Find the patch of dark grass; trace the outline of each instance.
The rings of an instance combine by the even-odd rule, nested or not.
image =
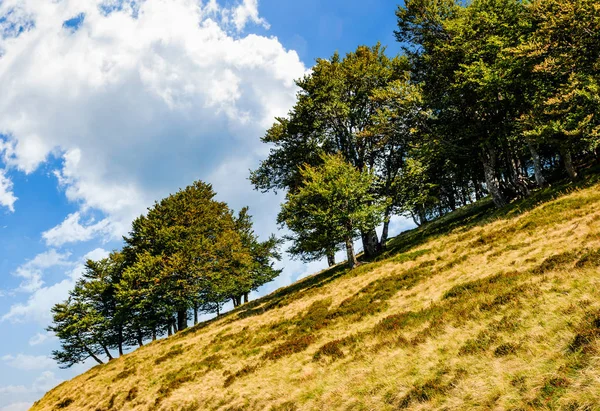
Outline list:
[[[446,378],[448,371],[444,370],[440,371],[437,375],[423,383],[424,384],[415,385],[402,397],[397,405],[399,409],[409,408],[413,402],[421,403],[428,402],[437,397],[445,395],[455,387],[459,381],[465,377],[467,373],[462,369],[458,369],[450,379]]]
[[[158,391],[157,394],[154,405],[154,408],[157,408],[164,399],[168,397],[171,393],[179,388],[186,383],[194,380],[194,373],[189,370],[185,369],[180,369],[180,370],[166,374]]]
[[[226,388],[230,386],[234,383],[234,381],[242,377],[249,375],[253,373],[259,368],[258,364],[249,365],[251,364],[245,366],[235,373],[228,376],[227,377],[224,382],[224,388]]]
[[[581,258],[577,262],[575,265],[578,268],[591,268],[600,266],[600,249],[592,250],[585,252]]]
[[[493,321],[488,325],[488,329],[493,332],[513,332],[520,328],[520,321],[519,317],[515,314],[511,314],[503,316],[500,320]]]
[[[157,365],[180,355],[184,353],[183,347],[180,344],[173,346],[169,351],[162,355],[156,358],[154,362]]]
[[[328,342],[320,347],[314,355],[313,358],[314,361],[318,361],[324,357],[328,357],[334,360],[344,358],[345,354],[340,347],[343,346],[343,340],[339,339]]]
[[[431,250],[429,249],[422,249],[424,250],[420,250],[409,252],[401,253],[386,261],[390,262],[394,262],[400,264],[407,262],[416,260],[418,258],[431,252]]]
[[[289,356],[293,354],[301,352],[305,350],[314,342],[316,338],[312,335],[302,335],[304,336],[294,337],[280,344],[270,351],[263,355],[263,359],[272,360],[277,360],[281,358]]]
[[[547,407],[555,402],[565,393],[566,389],[570,386],[571,382],[566,378],[558,376],[550,378],[545,381],[537,396],[531,403],[537,406],[543,406]],[[554,406],[549,408],[555,408]]]
[[[66,408],[75,402],[74,401],[72,398],[67,398],[60,401],[56,404],[56,408],[61,409]]]
[[[382,278],[374,281],[362,289],[356,294],[343,301],[338,308],[331,313],[329,317],[334,318],[342,317],[352,321],[357,321],[368,315],[371,315],[382,311],[386,309],[388,305],[387,301],[395,295],[398,291],[410,289],[422,280],[432,276],[435,272],[426,268],[420,269],[410,269],[402,273]]]
[[[463,356],[477,354],[487,350],[497,339],[496,334],[485,330],[477,334],[476,338],[467,340],[463,346],[459,350],[459,355]]]
[[[199,364],[209,370],[221,369],[223,366],[221,362],[223,358],[222,356],[218,355],[211,355],[206,357],[199,362]]]
[[[571,353],[577,352],[590,353],[594,352],[592,345],[600,336],[600,312],[596,312],[588,314],[582,323],[577,327],[575,336],[569,344],[568,349]]]
[[[510,355],[516,353],[519,348],[520,347],[516,344],[510,343],[503,343],[496,347],[494,351],[494,356],[497,357],[501,357]]]
[[[129,402],[133,400],[137,397],[138,393],[138,387],[132,387],[128,392],[126,398],[125,397],[125,402]]]
[[[287,401],[285,402],[277,405],[273,405],[270,409],[270,411],[297,411],[298,409],[297,405],[292,401]]]
[[[513,284],[515,282],[521,277],[521,273],[515,271],[505,273],[501,273],[488,277],[454,286],[443,295],[443,299],[458,298],[463,298],[470,295],[486,293],[495,293],[500,286]]]
[[[539,265],[531,269],[531,273],[537,275],[541,275],[551,271],[564,268],[572,264],[578,257],[577,253],[571,251],[567,251],[547,258]]]
[[[416,324],[421,323],[426,321],[429,313],[427,309],[417,312],[410,311],[388,316],[383,319],[374,327],[373,332],[375,334],[385,334],[392,333]]]
[[[113,381],[114,382],[115,382],[119,380],[127,378],[130,376],[135,374],[137,370],[136,367],[130,367],[132,368],[127,368],[122,371],[116,375]]]
[[[450,269],[464,262],[468,259],[468,256],[469,255],[465,254],[455,258],[444,265],[442,266],[441,271],[445,271]]]

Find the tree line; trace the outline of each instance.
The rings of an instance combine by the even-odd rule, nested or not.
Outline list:
[[[53,323],[47,330],[54,332],[61,341],[61,349],[53,352],[54,360],[66,367],[92,358],[101,364],[104,358],[111,360],[115,352],[121,355],[127,347],[139,346],[164,334],[169,335],[187,328],[190,317],[197,325],[199,313],[219,313],[226,301],[232,300],[235,307],[248,301],[248,294],[276,277],[281,272],[273,267],[275,261],[280,259],[279,248],[281,241],[272,235],[267,241],[260,241],[254,231],[248,208],[244,208],[235,215],[225,203],[214,200],[215,193],[209,184],[197,182],[158,202],[143,215],[133,221],[131,232],[124,239],[125,247],[98,261],[87,260],[83,274],[69,294],[69,299],[52,307]]]
[[[599,160],[599,131],[600,9],[594,0],[408,0],[396,9],[397,22],[396,39],[401,43],[402,54],[391,59],[380,44],[371,47],[361,46],[343,57],[336,53],[329,59],[318,59],[311,72],[296,82],[299,89],[296,103],[287,116],[278,118],[261,140],[271,146],[270,154],[249,177],[257,190],[288,192],[277,221],[291,230],[289,253],[308,261],[325,257],[333,266],[335,252],[346,247],[350,267],[356,264],[352,239],[361,236],[365,257],[373,257],[385,247],[391,215],[408,215],[419,225],[489,195],[499,208],[558,178],[576,179],[581,168]],[[383,231],[380,239],[374,229],[383,222]]]

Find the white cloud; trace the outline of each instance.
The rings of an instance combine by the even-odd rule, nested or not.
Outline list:
[[[13,403],[8,405],[1,408],[0,407],[0,411],[26,411],[34,404],[27,402],[16,402],[18,403]],[[2,392],[2,387],[0,387],[0,392]]]
[[[80,210],[43,234],[48,245],[57,246],[76,241],[85,241],[98,236],[117,239],[127,232],[130,222],[156,200],[208,174],[228,155],[244,157],[254,166],[265,149],[258,139],[276,115],[284,115],[294,102],[296,87],[293,80],[302,76],[306,71],[296,52],[285,50],[276,38],[243,33],[248,24],[268,26],[259,14],[257,0],[240,0],[225,8],[214,1],[200,2],[189,0],[146,0],[129,7],[125,2],[20,0],[17,14],[13,10],[14,2],[0,3],[0,17],[9,15],[23,25],[34,21],[18,35],[6,36],[1,40],[0,81],[3,97],[0,101],[0,135],[4,135],[4,161],[8,167],[27,173],[34,171],[51,156],[62,158],[63,164],[55,174],[68,199],[80,205]],[[85,17],[78,30],[65,29],[62,22],[80,14]],[[90,218],[93,210],[106,216],[93,223]]]
[[[236,7],[233,11],[233,21],[238,31],[242,31],[246,24],[250,21],[256,24],[262,25],[264,27],[268,29],[269,27],[268,23],[264,19],[259,16],[258,7],[258,0],[243,0],[243,3]]]
[[[68,243],[88,241],[97,236],[110,233],[110,223],[108,219],[104,219],[96,223],[92,221],[82,224],[80,223],[81,216],[80,212],[76,212],[67,216],[65,220],[60,224],[41,234],[48,246],[58,247]]]
[[[30,338],[29,343],[30,346],[35,346],[43,344],[55,339],[56,338],[53,332],[47,332],[45,333],[38,333],[32,337]]]
[[[74,264],[68,261],[70,254],[68,253],[58,253],[55,249],[51,249],[43,253],[39,254],[33,259],[19,266],[14,273],[15,275],[24,279],[24,280],[19,287],[18,291],[28,292],[30,293],[34,292],[43,286],[44,283],[42,279],[43,273],[44,270],[52,267],[61,266],[68,266]]]
[[[6,355],[0,358],[4,362],[11,367],[14,368],[27,371],[45,369],[52,368],[56,368],[56,364],[54,360],[49,357],[45,356],[37,356],[22,354],[15,355]]]
[[[109,252],[101,248],[97,248],[84,255],[79,261],[68,263],[73,267],[70,271],[66,272],[66,278],[59,282],[49,286],[44,286],[40,287],[33,292],[26,301],[14,304],[10,307],[9,311],[0,318],[0,322],[9,321],[13,323],[31,321],[36,322],[43,326],[47,326],[51,321],[51,308],[57,303],[66,299],[70,290],[74,287],[76,281],[80,278],[84,268],[84,264],[87,259],[97,260],[108,256]]]
[[[14,212],[14,204],[17,200],[13,192],[13,184],[11,180],[7,177],[5,171],[0,169],[0,205],[8,208],[12,212]]]

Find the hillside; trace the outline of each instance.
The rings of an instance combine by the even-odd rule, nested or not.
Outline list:
[[[567,185],[539,191],[529,198],[496,211],[488,200],[466,207],[420,229],[408,232],[392,240],[386,254],[376,261],[365,263],[351,271],[339,266],[307,278],[219,318],[145,346],[121,358],[96,367],[47,393],[31,410],[320,410],[465,409],[525,409],[540,408],[589,409],[598,407],[600,364],[600,296],[600,184],[588,178],[577,187]]]

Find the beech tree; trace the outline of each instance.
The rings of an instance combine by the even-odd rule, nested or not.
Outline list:
[[[348,265],[351,269],[358,264],[354,249],[354,240],[360,233],[371,230],[382,222],[386,204],[376,197],[374,190],[375,178],[371,171],[361,171],[351,164],[347,163],[341,155],[322,155],[322,165],[315,167],[307,165],[300,169],[300,174],[302,178],[300,187],[294,192],[289,192],[278,219],[292,229],[297,226],[298,220],[302,220],[305,228],[313,233],[315,239],[324,238],[323,248],[327,248],[332,243],[345,245],[348,258]]]

